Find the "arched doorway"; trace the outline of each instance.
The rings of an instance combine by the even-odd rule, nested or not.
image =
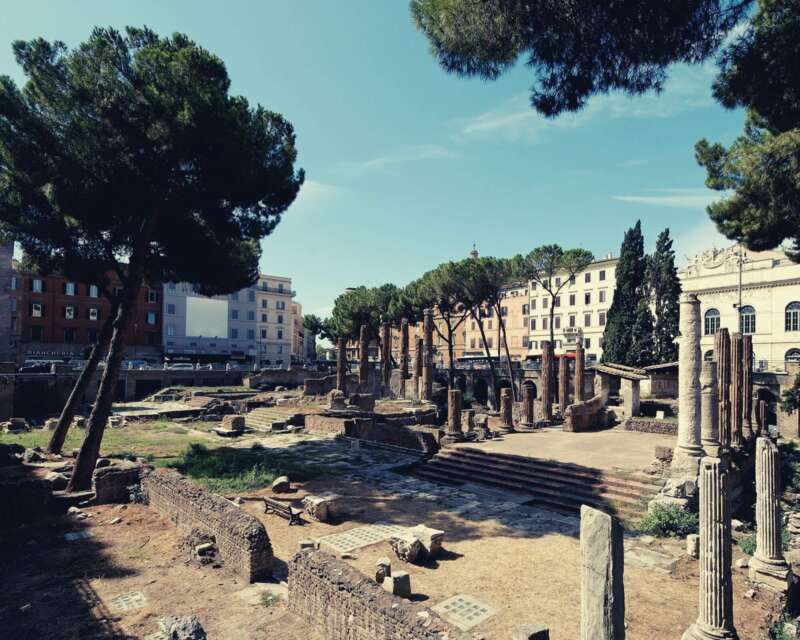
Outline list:
[[[753,419],[759,424],[759,405],[762,400],[767,403],[766,420],[766,425],[760,425],[762,430],[778,424],[776,411],[777,405],[777,399],[773,393],[768,389],[764,388],[760,388],[756,391],[753,406]]]
[[[475,381],[473,387],[473,397],[476,402],[483,405],[487,404],[488,400],[488,385],[483,377],[478,377]]]

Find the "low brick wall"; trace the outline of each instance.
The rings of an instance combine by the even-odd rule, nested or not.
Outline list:
[[[251,582],[270,577],[273,557],[272,547],[264,525],[253,516],[243,511],[224,498],[199,487],[178,473],[164,470],[157,470],[144,474],[141,485],[147,494],[151,506],[171,520],[179,530],[188,533],[196,529],[213,535],[220,555],[227,567]]]
[[[402,425],[398,424],[378,423],[371,419],[353,419],[344,421],[344,435],[362,440],[391,445],[419,451],[432,455],[439,451],[442,431],[435,427],[416,425]]]
[[[672,421],[658,420],[653,418],[639,417],[633,417],[628,419],[624,423],[624,430],[629,431],[648,433],[652,433],[668,435],[677,435],[678,429],[678,425],[677,421]]]
[[[343,435],[345,431],[344,423],[347,418],[343,417],[339,417],[327,416],[319,414],[306,414],[305,419],[305,431],[313,433],[336,435]]]
[[[570,405],[566,408],[562,429],[564,431],[577,432],[590,431],[608,426],[608,417],[606,411],[605,403],[602,395],[596,395],[588,400]]]
[[[93,482],[96,498],[99,503],[129,503],[130,493],[129,487],[140,484],[140,476],[144,469],[142,465],[131,461],[124,460],[113,463],[109,466],[96,469],[93,474]]]
[[[428,608],[417,605],[393,595],[346,563],[323,551],[307,550],[296,555],[288,564],[288,606],[292,612],[312,624],[328,640],[443,640],[468,640],[471,636],[457,629]]]
[[[305,378],[304,385],[303,396],[314,395],[319,396],[326,395],[331,391],[336,388],[337,375],[330,375],[320,378]],[[358,388],[358,376],[354,374],[347,374],[347,386],[349,391],[356,391]]]

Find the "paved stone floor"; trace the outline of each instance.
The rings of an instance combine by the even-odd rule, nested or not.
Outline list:
[[[601,470],[637,471],[645,468],[653,461],[655,445],[674,447],[677,439],[673,436],[625,431],[621,429],[611,429],[599,432],[581,433],[564,432],[560,427],[550,427],[534,433],[514,433],[484,442],[459,445],[459,447],[476,448],[488,452],[503,453],[576,464]]]

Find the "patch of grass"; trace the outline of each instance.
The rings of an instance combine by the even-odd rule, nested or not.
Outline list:
[[[793,640],[794,636],[789,634],[785,629],[785,624],[792,621],[791,617],[788,613],[784,612],[784,614],[772,623],[768,631],[767,640]]]
[[[218,493],[246,492],[269,486],[274,479],[282,475],[287,475],[293,480],[302,481],[316,476],[327,471],[323,466],[306,463],[296,455],[272,450],[260,449],[220,448],[213,451],[201,444],[192,444],[178,457],[167,465],[197,480],[211,490]]]
[[[649,513],[639,521],[638,528],[641,532],[659,537],[683,537],[692,533],[697,533],[699,524],[697,514],[683,510],[674,505],[660,505],[656,504]]]
[[[756,548],[756,538],[755,534],[740,537],[736,542],[742,552],[750,556],[754,555]]]

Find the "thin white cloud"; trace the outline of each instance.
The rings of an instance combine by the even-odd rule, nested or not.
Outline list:
[[[461,157],[460,153],[444,146],[429,144],[413,145],[404,146],[382,155],[359,162],[351,162],[344,164],[343,168],[349,172],[356,173],[371,170],[381,170],[396,165],[428,160],[452,159]]]
[[[662,93],[651,92],[647,94],[633,97],[617,92],[593,97],[582,111],[562,115],[552,119],[541,116],[530,106],[528,94],[519,94],[497,107],[478,115],[454,120],[453,124],[456,128],[461,139],[487,137],[540,143],[546,133],[560,129],[571,129],[581,127],[598,118],[616,119],[623,118],[650,119],[669,118],[691,110],[708,107],[714,104],[710,89],[715,70],[713,65],[707,64],[699,67],[675,66]]]
[[[644,195],[618,195],[610,196],[613,200],[630,203],[663,207],[704,210],[708,205],[725,197],[725,193],[702,188],[674,188],[670,189],[651,189]]]
[[[311,180],[306,180],[300,189],[300,191],[295,201],[290,208],[288,213],[294,216],[300,214],[309,213],[319,209],[339,197],[345,192],[342,188],[332,184]]]
[[[687,265],[691,259],[709,249],[714,248],[726,248],[734,244],[734,241],[728,239],[718,232],[714,224],[708,217],[704,217],[701,222],[675,235],[673,244],[676,254],[676,263],[680,269]]]

